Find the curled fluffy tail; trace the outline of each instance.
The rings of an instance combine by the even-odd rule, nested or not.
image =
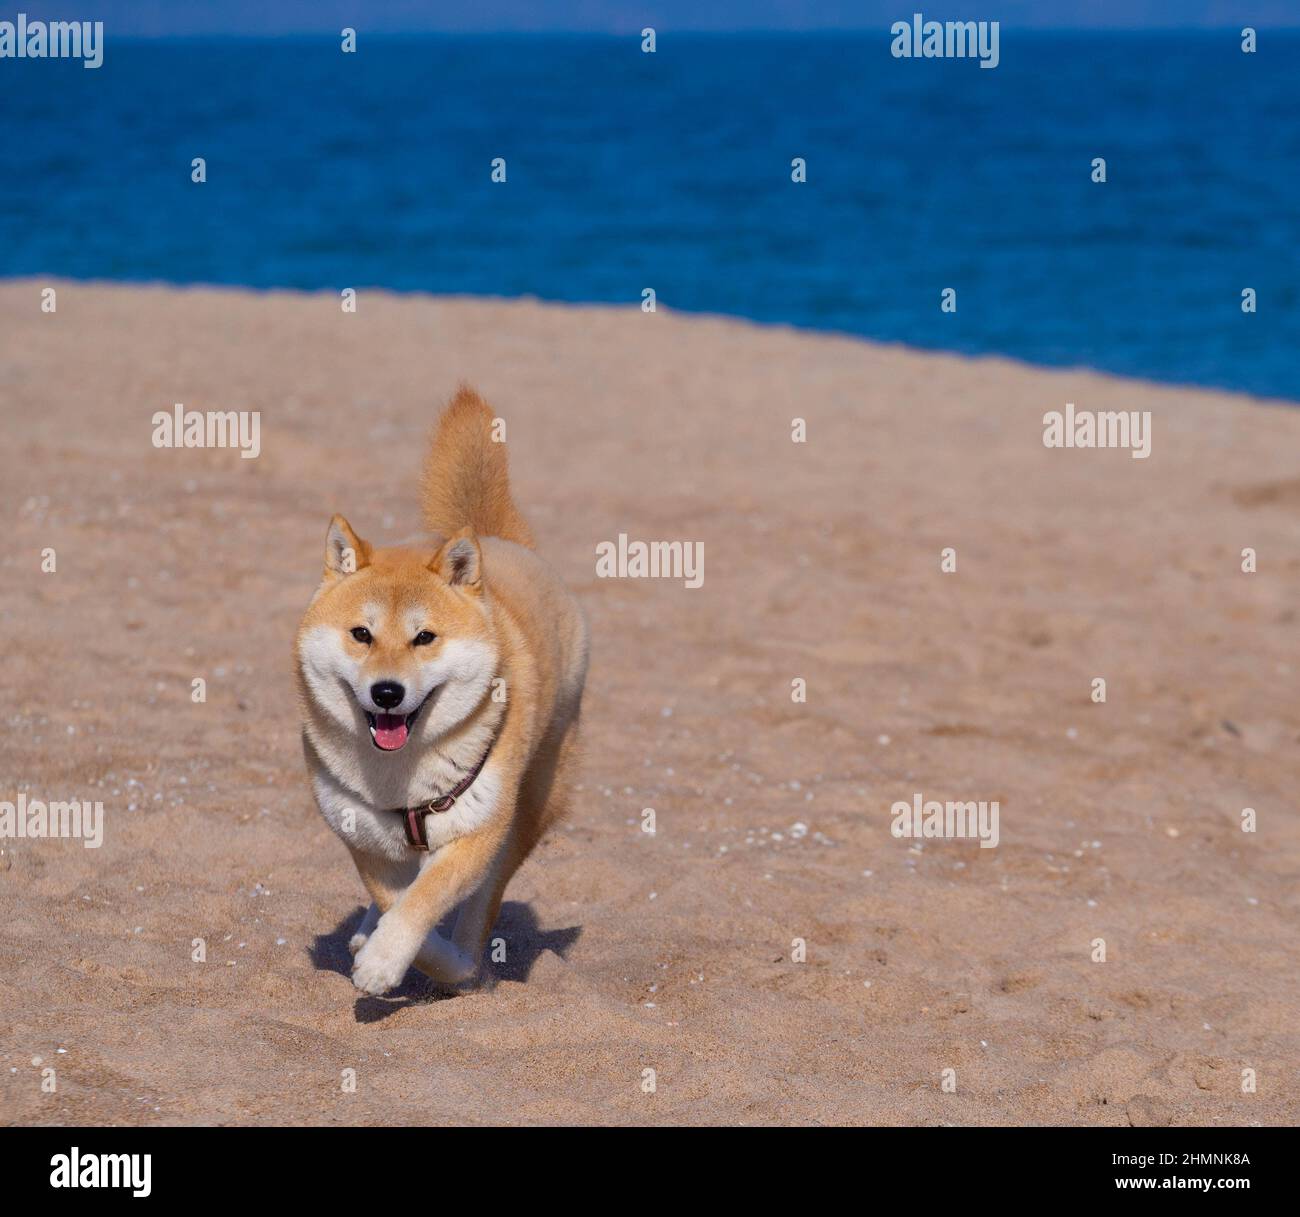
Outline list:
[[[429,531],[448,536],[469,525],[477,535],[498,537],[532,548],[535,539],[513,500],[509,488],[505,442],[497,442],[493,435],[496,416],[486,402],[470,387],[462,384],[441,416],[424,465],[421,488],[424,522]]]

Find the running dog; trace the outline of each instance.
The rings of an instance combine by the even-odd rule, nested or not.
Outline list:
[[[457,985],[477,978],[486,942],[510,878],[568,803],[588,653],[585,615],[553,571],[535,554],[533,536],[510,495],[504,443],[495,442],[499,421],[476,392],[462,386],[442,415],[424,466],[420,493],[424,523],[434,538],[427,547],[375,547],[359,537],[340,514],[328,527],[323,576],[297,632],[295,656],[304,752],[315,799],[325,820],[347,847],[373,903],[351,941],[354,986],[376,996],[398,986],[412,965],[439,982]],[[458,908],[450,941],[437,931],[442,919]]]

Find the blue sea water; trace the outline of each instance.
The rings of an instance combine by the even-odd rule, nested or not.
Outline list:
[[[361,37],[358,54],[342,54],[337,39],[114,42],[95,72],[68,61],[0,61],[0,274],[342,289],[347,286],[639,304],[645,287],[674,309],[728,313],[903,342],[1300,398],[1300,35],[1264,32],[1256,55],[1242,54],[1237,33],[1021,34],[1003,29],[997,69],[969,60],[894,60],[887,30],[865,35],[661,35],[656,54],[642,54],[637,36]],[[490,182],[492,158],[507,159],[507,184]],[[208,182],[192,184],[190,162],[206,157]],[[807,183],[791,182],[791,158],[806,158]],[[940,312],[940,292],[957,289],[957,313]],[[1241,290],[1258,292],[1258,313],[1242,314]],[[1092,158],[1106,158],[1107,183],[1091,181]]]

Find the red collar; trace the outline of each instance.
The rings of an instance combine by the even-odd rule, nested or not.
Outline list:
[[[491,752],[492,742],[474,769],[447,793],[417,807],[393,809],[394,813],[403,816],[406,839],[410,847],[416,851],[429,852],[430,848],[423,821],[426,815],[447,812],[470,787],[482,770]]]

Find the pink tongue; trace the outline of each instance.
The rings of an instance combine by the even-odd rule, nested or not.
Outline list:
[[[375,716],[376,720],[374,738],[380,748],[386,750],[398,750],[407,742],[408,732],[404,716],[379,713]]]

